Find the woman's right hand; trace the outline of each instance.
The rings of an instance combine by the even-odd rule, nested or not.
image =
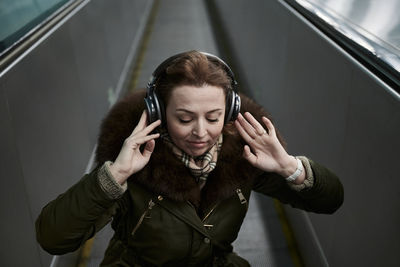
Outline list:
[[[150,134],[156,127],[160,125],[161,121],[159,119],[147,126],[147,115],[145,111],[143,111],[140,120],[130,136],[126,138],[120,151],[114,163],[110,165],[110,172],[119,184],[123,184],[131,175],[139,171],[148,163],[155,146],[155,139],[159,137],[160,133]],[[146,143],[143,152],[140,151],[140,146]]]

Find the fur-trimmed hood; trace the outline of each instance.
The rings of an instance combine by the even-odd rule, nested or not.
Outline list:
[[[151,191],[177,201],[189,201],[203,210],[210,205],[220,200],[225,199],[233,195],[236,189],[251,186],[252,178],[261,172],[253,167],[242,157],[244,142],[236,130],[233,124],[226,124],[223,131],[224,137],[223,144],[215,170],[211,172],[203,189],[201,190],[187,168],[173,154],[170,150],[160,139],[156,140],[155,149],[148,164],[139,172],[129,177],[128,184],[135,181]],[[114,105],[102,122],[96,154],[96,162],[100,165],[109,160],[114,161],[118,155],[124,141],[131,133],[138,122],[145,107],[144,99],[146,91],[139,90],[132,93]],[[260,122],[262,116],[270,117],[261,107],[241,93],[241,112],[249,111]]]

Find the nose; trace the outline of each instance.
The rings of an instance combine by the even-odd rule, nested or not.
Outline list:
[[[192,130],[192,134],[199,138],[205,137],[206,133],[207,133],[204,121],[200,119],[201,120],[198,120],[196,124],[195,124],[193,129]]]

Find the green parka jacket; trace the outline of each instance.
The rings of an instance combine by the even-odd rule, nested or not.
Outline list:
[[[111,220],[115,233],[108,246],[101,266],[248,266],[247,262],[232,252],[232,243],[236,238],[248,208],[248,201],[252,190],[275,198],[296,208],[319,213],[332,213],[340,207],[343,201],[343,188],[339,180],[330,170],[309,159],[309,171],[314,178],[313,187],[298,191],[291,189],[283,178],[276,174],[261,172],[250,165],[242,156],[244,142],[233,127],[228,125],[224,127],[224,141],[216,168],[210,174],[206,184],[201,191],[186,167],[158,139],[150,160],[146,167],[128,179],[128,189],[124,192],[112,192],[100,181],[113,181],[104,162],[115,160],[126,137],[128,137],[137,123],[144,108],[144,91],[137,91],[116,104],[103,121],[96,154],[97,167],[66,192],[44,207],[36,222],[37,240],[45,250],[52,254],[62,254],[76,250]],[[267,115],[261,107],[242,95],[242,112],[249,111],[260,121],[262,115]]]

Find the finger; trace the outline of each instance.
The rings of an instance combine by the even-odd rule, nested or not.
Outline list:
[[[272,136],[275,136],[276,132],[275,133],[275,128],[271,121],[267,118],[264,115],[262,118],[263,123],[264,123],[268,130],[268,134]]]
[[[151,140],[147,142],[143,151],[143,157],[148,158],[149,158],[154,150],[155,146],[155,142],[153,138],[152,140]]]
[[[249,143],[253,142],[254,140],[244,129],[241,124],[240,124],[238,120],[235,120],[235,126],[239,133],[246,142]]]
[[[130,142],[132,145],[132,146],[136,148],[136,147],[141,145],[151,140],[158,138],[161,135],[158,133],[150,135],[149,135],[138,137],[136,136],[132,138],[130,138]]]
[[[245,112],[244,116],[249,122],[256,131],[257,134],[260,135],[265,134],[266,131],[265,130],[261,124],[253,117],[251,113],[247,112]]]
[[[257,135],[256,131],[252,125],[239,113],[237,120],[250,137],[254,139],[258,134]]]
[[[243,157],[251,163],[249,164],[255,165],[256,163],[257,158],[251,151],[249,146],[247,145],[244,146]]]
[[[131,136],[135,134],[144,128],[145,128],[145,127],[147,123],[147,114],[145,110],[144,109],[141,115],[140,119],[138,123],[134,129],[131,135]]]
[[[161,120],[158,120],[145,127],[144,128],[133,132],[131,136],[139,137],[148,135],[150,133],[157,127],[161,124]]]
[[[144,128],[140,134],[141,135],[148,135],[150,133],[157,127],[161,124],[161,120],[158,120],[154,122],[149,125],[145,128]]]

